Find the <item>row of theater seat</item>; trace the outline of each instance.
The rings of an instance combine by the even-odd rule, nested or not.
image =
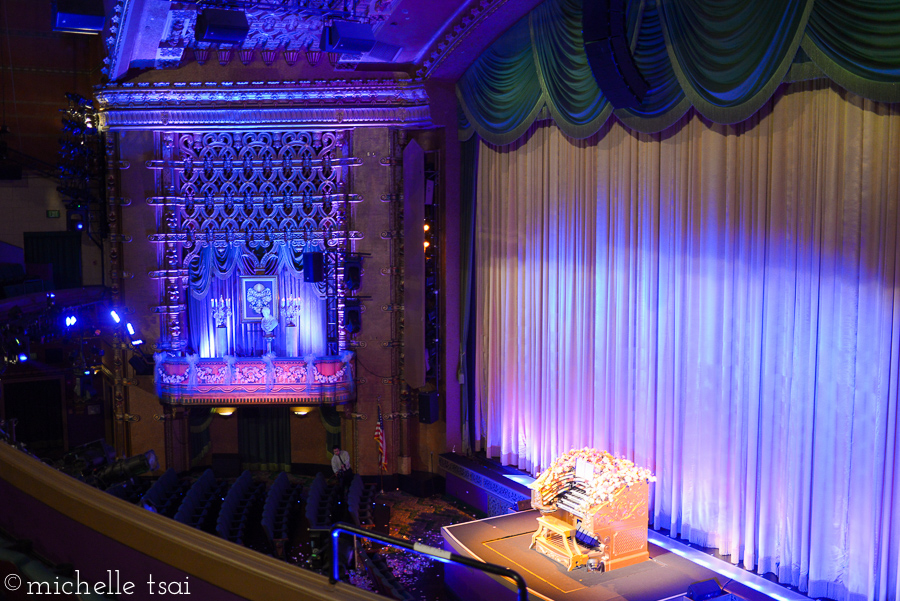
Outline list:
[[[278,556],[283,558],[284,550],[284,543],[290,536],[291,518],[302,502],[302,485],[290,483],[286,473],[280,472],[267,494],[262,514],[262,525],[269,543],[274,547]]]
[[[141,499],[141,503],[148,509],[172,518],[177,511],[189,484],[180,481],[174,469],[170,468],[158,479],[154,483]]]
[[[214,507],[218,499],[222,499],[228,487],[226,483],[219,483],[215,478],[211,469],[207,469],[190,488],[185,495],[174,517],[175,520],[190,526],[202,529],[207,521],[212,517]]]
[[[216,522],[216,533],[223,538],[243,545],[244,532],[253,507],[260,503],[265,493],[265,483],[255,484],[249,471],[244,471],[229,489],[223,500]]]
[[[309,524],[312,555],[318,558],[329,551],[330,538],[327,534],[333,522],[350,519],[358,525],[374,524],[372,507],[376,488],[374,484],[366,486],[358,475],[353,479],[345,498],[339,485],[326,479],[322,473],[317,474],[304,496],[304,486],[291,483],[286,472],[279,473],[267,491],[264,483],[255,484],[250,472],[246,471],[229,487],[227,483],[217,481],[211,470],[207,470],[192,484],[181,483],[173,470],[169,470],[150,487],[141,499],[141,505],[192,526],[218,535],[223,538],[242,545],[254,547],[265,544],[277,557],[284,558],[286,546],[290,543],[305,501],[305,515]]]
[[[329,526],[335,521],[333,517],[340,499],[340,486],[328,483],[321,472],[316,475],[312,483],[306,502],[306,515],[310,528],[321,528]]]
[[[357,474],[351,482],[348,492],[348,496],[347,500],[349,513],[352,519],[357,526],[368,525],[374,524],[374,519],[372,511],[376,488],[376,484],[364,485],[361,477]]]
[[[170,469],[151,486],[141,498],[141,504],[145,507],[197,528],[213,532],[223,538],[245,546],[248,527],[260,520],[256,527],[260,537],[264,534],[268,547],[283,559],[285,545],[291,537],[292,530],[304,500],[302,485],[291,483],[286,473],[280,472],[267,492],[265,483],[254,483],[250,471],[244,471],[231,486],[215,479],[211,470],[207,470],[193,483],[187,484],[179,481],[174,471]],[[325,478],[320,474],[314,481],[317,490],[325,490]],[[330,526],[331,513],[327,512],[320,518]],[[318,496],[313,501],[313,508],[318,508]]]
[[[415,601],[415,596],[404,587],[394,575],[387,563],[383,555],[377,554],[365,554],[364,564],[376,588],[378,593],[390,597],[399,601]]]

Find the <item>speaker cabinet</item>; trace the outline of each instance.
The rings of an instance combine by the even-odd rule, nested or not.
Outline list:
[[[429,424],[435,423],[439,418],[439,396],[437,392],[419,393],[419,422]]]
[[[105,19],[105,14],[102,0],[56,0],[52,5],[52,22],[53,30],[58,32],[81,33],[100,33],[104,27]]]
[[[325,28],[321,40],[320,47],[323,51],[347,54],[363,54],[370,51],[376,44],[371,26],[367,24],[347,21],[336,21],[329,27]]]
[[[311,282],[316,283],[324,280],[324,256],[322,252],[308,252],[303,255],[304,282]]]
[[[351,334],[354,334],[359,332],[361,328],[361,309],[359,299],[349,298],[345,300],[344,309],[344,315],[343,326],[346,331]]]
[[[239,44],[244,40],[249,31],[249,25],[244,11],[238,10],[212,9],[203,9],[197,16],[195,31],[196,41],[214,43]]]
[[[639,106],[648,92],[650,87],[641,74],[629,47],[625,23],[625,3],[620,0],[583,0],[582,18],[584,47],[588,62],[597,83],[604,95],[615,108],[635,108]]]

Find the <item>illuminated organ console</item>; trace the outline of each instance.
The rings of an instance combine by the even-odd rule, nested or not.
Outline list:
[[[571,570],[585,566],[593,570],[611,570],[649,560],[647,542],[648,514],[648,483],[656,480],[648,469],[636,467],[631,461],[616,458],[606,452],[587,448],[568,452],[561,456],[532,483],[532,507],[542,512],[530,546]]]

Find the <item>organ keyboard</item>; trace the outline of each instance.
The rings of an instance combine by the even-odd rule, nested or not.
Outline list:
[[[647,542],[649,481],[654,479],[648,470],[637,468],[630,461],[612,458],[608,453],[586,449],[571,452],[560,458],[532,484],[532,506],[541,511],[537,531],[532,535],[531,547],[572,570],[587,565],[589,569],[610,570],[620,568],[649,559]]]

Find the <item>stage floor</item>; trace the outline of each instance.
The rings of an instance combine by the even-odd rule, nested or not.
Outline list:
[[[771,598],[732,581],[709,569],[654,544],[649,544],[650,560],[606,573],[590,572],[583,568],[571,571],[535,550],[528,549],[536,526],[537,511],[532,510],[444,527],[442,531],[446,547],[461,555],[514,569],[525,579],[532,599],[542,599],[546,601],[656,601],[680,599],[693,583],[714,579],[729,593],[734,593],[741,598],[756,601]],[[483,583],[465,583],[463,599],[476,601],[475,597],[499,601],[497,588]],[[450,588],[463,584],[451,582],[451,578],[477,579],[473,571],[463,572],[457,571],[447,575]],[[723,601],[731,597],[727,595],[718,599]]]

